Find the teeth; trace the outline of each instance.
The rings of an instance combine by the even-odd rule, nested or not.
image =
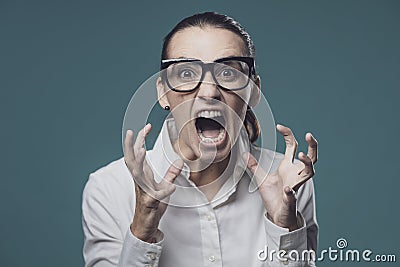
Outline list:
[[[201,141],[208,143],[217,142],[221,141],[224,138],[225,134],[225,129],[220,128],[218,136],[214,138],[206,137],[205,137],[200,130],[198,133],[198,134],[200,137]]]
[[[209,111],[203,110],[205,111],[200,111],[197,115],[197,117],[212,118],[222,116],[221,112],[219,111]]]

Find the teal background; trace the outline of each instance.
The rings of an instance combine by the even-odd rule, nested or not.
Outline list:
[[[318,221],[320,225],[320,249],[335,248],[337,238],[346,237],[350,248],[371,249],[374,253],[393,254],[400,260],[398,191],[400,186],[399,142],[400,54],[400,1],[158,1],[13,1],[1,0],[0,5],[0,111],[1,121],[0,266],[82,266],[81,194],[89,173],[122,156],[121,129],[125,109],[136,88],[158,69],[162,37],[181,19],[196,12],[211,10],[231,15],[244,25],[256,43],[258,70],[262,78],[262,87],[278,122],[290,126],[296,134],[302,151],[306,148],[303,135],[311,130],[319,140],[320,149],[315,178]],[[326,260],[317,266],[365,266],[365,263],[330,262]],[[369,263],[378,266],[396,266],[396,263]],[[278,151],[284,151],[283,141],[279,138]]]

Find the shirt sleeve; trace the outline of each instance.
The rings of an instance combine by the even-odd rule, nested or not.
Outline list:
[[[298,213],[297,218],[299,225],[303,225],[299,229],[289,232],[289,229],[280,227],[276,225],[265,216],[264,215],[265,228],[267,239],[267,244],[268,252],[270,255],[272,250],[276,252],[271,255],[273,259],[270,259],[270,266],[289,266],[296,267],[315,266],[315,260],[317,251],[318,231],[318,227],[315,216],[315,205],[314,188],[311,178],[305,185],[301,195],[298,199]]]
[[[128,230],[126,236],[120,257],[118,267],[139,266],[154,266],[154,267],[158,266],[159,260],[161,253],[163,240],[157,243],[148,243],[141,240],[135,237],[130,230]],[[133,251],[136,256],[132,257]]]
[[[91,174],[83,192],[82,201],[82,222],[84,238],[83,254],[85,262],[85,267],[110,267],[121,266],[125,267],[134,266],[157,266],[161,252],[163,241],[153,244],[142,241],[133,236],[128,226],[128,231],[123,232],[118,219],[114,214],[114,210],[119,207],[114,203],[112,195],[108,190],[109,186],[103,185],[102,177]]]

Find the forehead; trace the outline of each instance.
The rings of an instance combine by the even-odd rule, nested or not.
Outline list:
[[[168,47],[167,53],[169,58],[194,58],[199,59],[205,62],[211,62],[219,58],[231,56],[245,56],[245,46],[243,40],[236,34],[228,30],[207,26],[202,28],[198,27],[190,27],[178,32],[172,37]]]

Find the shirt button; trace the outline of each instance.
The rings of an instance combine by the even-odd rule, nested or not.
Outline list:
[[[148,255],[151,260],[155,260],[156,258],[156,254],[153,252],[149,252]]]
[[[284,265],[288,265],[289,261],[287,258],[283,258],[285,259],[281,259],[281,261]]]
[[[212,262],[216,261],[215,260],[215,255],[214,257],[213,255],[209,257],[209,261]]]
[[[212,215],[208,215],[207,217],[208,221],[212,221],[213,219]]]

